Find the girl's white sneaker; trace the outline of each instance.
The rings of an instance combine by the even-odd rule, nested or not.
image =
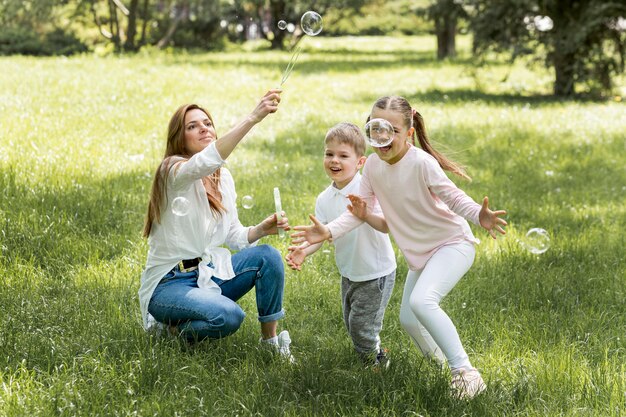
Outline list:
[[[474,368],[469,369],[461,368],[461,369],[453,371],[452,375],[451,388],[456,395],[461,399],[471,399],[483,392],[487,388],[478,370]]]

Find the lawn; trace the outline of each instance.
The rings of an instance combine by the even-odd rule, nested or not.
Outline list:
[[[442,304],[455,323],[473,364],[481,370],[490,388],[473,401],[459,401],[448,395],[448,372],[423,359],[399,325],[398,313],[407,265],[398,253],[398,277],[381,336],[393,362],[386,373],[364,369],[354,354],[341,318],[339,279],[331,253],[317,252],[300,272],[287,272],[285,296],[286,317],[279,325],[291,333],[296,364],[289,366],[260,349],[253,293],[240,301],[248,314],[241,329],[230,338],[189,346],[177,340],[146,334],[141,327],[137,291],[147,249],[141,230],[153,173],[163,154],[167,121],[179,103],[196,102],[211,110],[220,134],[248,113],[266,90],[277,85],[291,54],[254,48],[203,54],[151,52],[130,56],[51,58],[0,57],[0,278],[0,416],[174,415],[345,416],[626,416],[626,253],[626,104],[618,98],[606,101],[551,99],[551,74],[544,68],[520,62],[512,66],[494,57],[478,68],[471,59],[466,39],[461,40],[459,59],[436,62],[433,37],[413,38],[307,38],[303,43],[304,51],[285,85],[280,111],[257,126],[228,160],[240,195],[253,197],[253,208],[238,207],[243,224],[254,224],[273,211],[272,187],[278,186],[291,224],[303,224],[314,209],[315,196],[329,184],[321,166],[325,130],[341,120],[363,125],[374,100],[383,95],[404,95],[422,113],[435,146],[466,166],[474,181],[454,181],[477,201],[487,194],[494,207],[507,209],[508,235],[495,241],[474,227],[475,234],[481,239],[475,264]],[[547,230],[550,248],[539,256],[524,248],[525,233],[533,227]],[[289,240],[273,237],[263,239],[285,253]]]

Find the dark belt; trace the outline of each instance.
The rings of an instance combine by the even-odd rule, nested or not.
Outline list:
[[[199,256],[198,258],[192,259],[183,260],[178,263],[179,270],[184,273],[192,271],[197,269],[199,264],[202,260]]]

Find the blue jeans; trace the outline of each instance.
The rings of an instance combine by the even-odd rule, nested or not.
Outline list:
[[[191,341],[209,338],[215,339],[227,336],[238,330],[245,316],[244,310],[235,302],[254,287],[256,292],[256,300],[259,322],[276,321],[284,316],[282,305],[284,285],[284,268],[281,255],[275,248],[265,245],[242,250],[232,256],[232,261],[235,277],[230,280],[222,280],[212,276],[212,280],[220,286],[222,294],[197,287],[198,270],[183,273],[176,267],[165,275],[153,292],[148,308],[149,313],[158,321],[170,325],[177,325],[181,335]]]

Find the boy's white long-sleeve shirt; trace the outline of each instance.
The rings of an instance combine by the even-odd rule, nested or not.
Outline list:
[[[377,231],[367,224],[361,224],[352,231],[333,241],[335,248],[335,261],[341,275],[353,281],[365,281],[388,275],[396,269],[395,254],[388,235]],[[323,223],[328,223],[342,215],[350,203],[347,194],[359,194],[361,175],[357,172],[349,184],[342,189],[338,189],[332,184],[319,195],[316,201],[315,216]],[[382,214],[379,205],[375,204],[373,208],[375,213]]]
[[[392,236],[402,252],[411,270],[421,270],[437,249],[445,245],[466,241],[478,243],[465,219],[479,225],[478,218],[481,206],[456,186],[445,174],[434,157],[417,147],[411,146],[401,160],[391,165],[381,159],[375,154],[370,155],[365,163],[359,194],[367,201],[368,207],[378,200]],[[347,211],[334,221],[328,224],[333,239],[339,238],[363,222]]]
[[[148,312],[148,306],[154,290],[162,278],[183,259],[203,258],[199,268],[198,287],[208,288],[221,293],[220,287],[211,280],[212,275],[224,280],[234,277],[230,249],[221,246],[225,245],[234,250],[239,250],[256,245],[248,242],[249,227],[245,227],[239,222],[236,204],[236,194],[234,180],[229,171],[222,166],[225,162],[219,154],[213,142],[202,151],[194,155],[178,168],[172,168],[167,175],[167,202],[162,206],[160,223],[154,221],[148,241],[149,247],[146,265],[141,277],[139,298],[144,327],[148,330],[155,322]],[[219,216],[215,216],[210,208],[202,178],[221,168],[219,189],[226,212]],[[189,203],[189,212],[181,217],[172,212],[172,201],[178,197],[184,197]],[[173,163],[184,158],[176,158]]]

